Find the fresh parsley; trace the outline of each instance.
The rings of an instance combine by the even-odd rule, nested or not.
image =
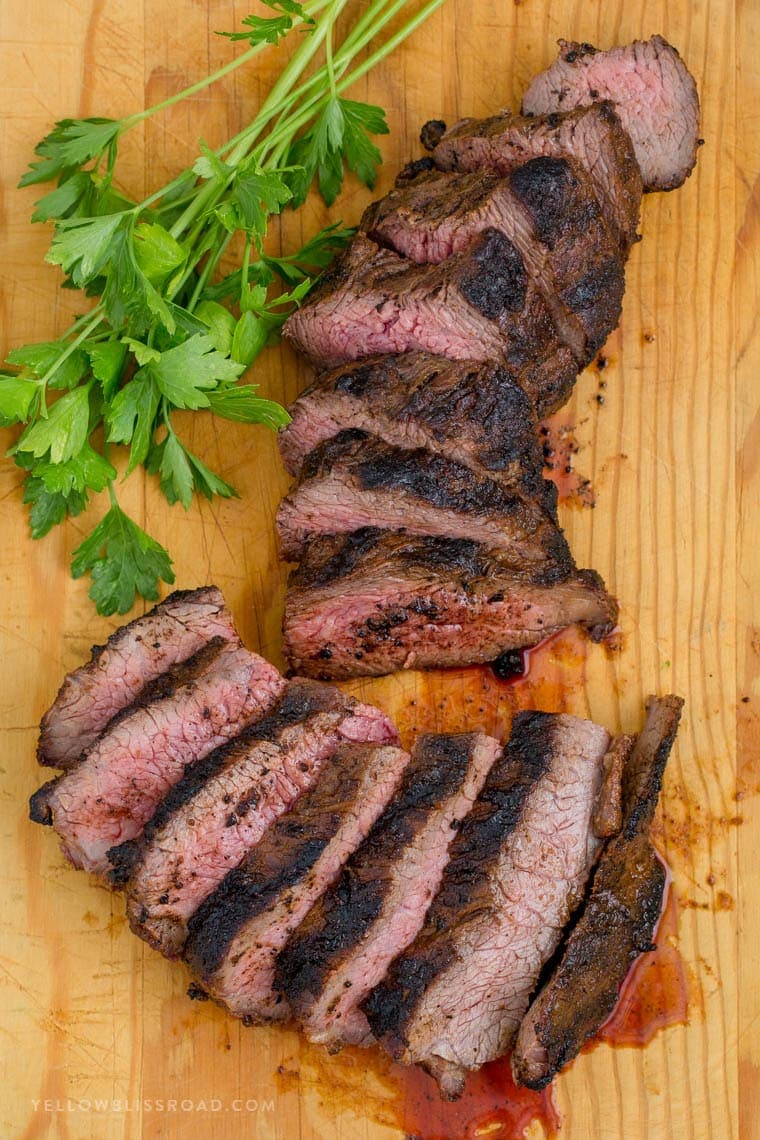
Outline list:
[[[444,0],[375,0],[358,6],[341,43],[335,42],[335,28],[350,0],[263,0],[270,15],[247,15],[242,30],[219,34],[249,44],[244,53],[213,74],[159,104],[123,119],[62,119],[35,148],[35,158],[19,185],[55,184],[37,202],[31,220],[55,226],[46,260],[63,271],[65,287],[77,289],[96,301],[59,339],[13,349],[0,373],[0,426],[18,425],[19,433],[8,453],[25,473],[24,496],[34,539],[85,510],[93,495],[108,494],[109,510],[72,554],[72,576],[91,575],[90,595],[101,613],[126,612],[138,596],[153,601],[161,583],[174,581],[169,552],[125,514],[116,497],[116,450],[128,449],[124,478],[140,466],[156,477],[167,501],[190,509],[194,496],[230,498],[238,491],[189,450],[176,431],[175,410],[202,411],[228,421],[279,428],[288,422],[286,411],[241,378],[266,346],[276,342],[285,319],[300,305],[323,270],[351,239],[353,231],[333,223],[294,252],[274,252],[268,239],[272,221],[286,208],[298,208],[315,182],[328,205],[336,199],[348,171],[372,188],[381,156],[373,138],[388,132],[383,109],[346,98],[344,92],[425,20]],[[246,129],[215,151],[201,141],[197,158],[168,184],[136,203],[116,183],[120,139],[131,128],[244,65],[261,51],[297,33],[299,41],[267,99]],[[222,275],[219,265],[233,237],[243,244],[242,264]],[[395,22],[402,8],[411,9],[401,29]],[[392,20],[395,31],[382,37]]]

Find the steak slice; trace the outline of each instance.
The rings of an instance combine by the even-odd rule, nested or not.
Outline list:
[[[140,838],[110,850],[109,858],[114,867],[113,882],[126,883],[127,913],[132,931],[168,957],[178,956],[184,945],[189,917],[264,834],[267,828],[315,782],[323,765],[342,741],[397,743],[397,733],[385,714],[344,695],[334,687],[297,679],[288,685],[275,707],[236,737],[193,765],[168,794]]]
[[[503,652],[532,645],[575,622],[587,628],[594,639],[602,639],[614,626],[618,609],[594,571],[575,571],[571,562],[550,562],[530,573],[517,573],[501,555],[466,539],[416,538],[365,528],[347,536],[317,538],[307,542],[301,566],[292,574],[284,615],[285,652],[293,670],[325,679],[384,674],[403,668],[432,668],[494,661]]]
[[[418,263],[437,263],[465,251],[485,228],[503,233],[518,250],[531,279],[536,284],[564,342],[570,347],[580,369],[590,362],[618,322],[624,288],[624,259],[615,227],[608,225],[586,170],[577,159],[540,156],[519,165],[504,178],[486,170],[460,174],[430,171],[394,190],[367,209],[361,224],[371,237]]]
[[[104,645],[93,647],[90,662],[66,676],[53,704],[42,718],[37,754],[40,764],[68,769],[94,741],[113,716],[135,700],[146,686],[168,670],[192,656],[215,636],[240,643],[232,618],[217,587],[209,586],[190,591],[176,591],[147,613],[116,630]]]
[[[320,772],[316,783],[269,830],[259,843],[206,900],[190,920],[185,959],[208,995],[223,1004],[232,1014],[251,1022],[286,1020],[291,1012],[287,1002],[273,988],[276,955],[324,890],[335,880],[346,860],[368,833],[394,792],[410,756],[395,747],[343,744]]]
[[[373,434],[393,446],[411,449],[423,448],[497,480],[519,485],[530,495],[545,483],[541,474],[543,461],[537,438],[537,424],[530,400],[516,373],[501,365],[454,361],[420,352],[373,357],[323,374],[290,406],[291,422],[280,434],[280,450],[288,472],[298,475],[308,454],[328,439],[345,429],[358,429]]]
[[[559,40],[559,56],[552,65],[533,80],[523,99],[523,112],[543,114],[589,105],[601,99],[611,101],[631,139],[646,190],[671,190],[683,184],[695,165],[699,128],[699,101],[695,82],[675,48],[658,34],[645,41],[638,41],[603,52],[589,45]]]
[[[285,995],[310,1040],[330,1046],[333,1051],[345,1044],[369,1044],[373,1037],[359,1003],[383,977],[391,961],[410,943],[422,926],[429,906],[441,880],[455,831],[471,808],[501,748],[496,740],[475,733],[455,736],[424,736],[418,740],[398,791],[365,840],[348,861],[336,883],[317,902],[278,957],[274,985]]]
[[[203,650],[164,676],[163,695],[144,706],[139,699],[116,716],[75,767],[41,787],[30,799],[30,817],[36,822],[53,826],[62,840],[62,850],[74,866],[105,875],[111,868],[106,854],[111,847],[139,835],[165,794],[184,775],[186,767],[234,736],[249,722],[264,714],[278,698],[286,683],[272,665],[244,648],[215,637]]]
[[[659,794],[663,772],[676,732],[683,702],[680,698],[669,696],[650,700],[647,721],[624,767],[624,822],[622,832],[607,843],[597,866],[580,917],[567,938],[560,959],[523,1019],[511,1061],[516,1082],[535,1088],[544,1088],[580,1051],[586,1041],[595,1034],[614,1009],[622,983],[637,956],[654,948],[652,941],[661,912],[665,880],[664,868],[647,835]]]
[[[288,340],[317,366],[331,367],[374,354],[423,350],[461,360],[505,362],[516,369],[537,361],[547,373],[547,387],[573,384],[577,370],[572,354],[562,344],[542,297],[528,277],[520,252],[499,230],[485,229],[466,252],[437,265],[416,266],[360,234],[299,309],[289,317],[283,329]]]
[[[458,1096],[467,1073],[509,1050],[542,968],[556,948],[567,920],[579,901],[600,842],[589,829],[610,736],[601,726],[566,715],[525,712],[516,715],[508,746],[488,776],[478,800],[453,841],[450,860],[420,935],[392,964],[386,977],[362,1005],[372,1030],[397,1059],[421,1064],[437,1078],[444,1096]]]
[[[484,120],[464,119],[431,143],[434,164],[440,169],[459,171],[491,170],[504,177],[526,160],[542,156],[558,159],[575,158],[588,172],[599,204],[608,221],[615,226],[621,249],[625,254],[636,240],[642,192],[641,176],[631,139],[610,102],[595,102],[591,106],[551,114],[519,117],[506,110]]]
[[[549,508],[522,492],[477,475],[469,468],[421,448],[405,451],[358,430],[348,430],[321,444],[306,460],[300,482],[281,503],[276,517],[283,557],[296,562],[307,539],[315,535],[350,532],[367,526],[402,531],[410,535],[431,535],[471,539],[501,550],[516,567],[544,562],[546,558],[569,559],[569,550],[556,520],[551,495]]]

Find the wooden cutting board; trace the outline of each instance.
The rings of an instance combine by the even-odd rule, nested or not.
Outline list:
[[[587,714],[616,730],[637,730],[647,693],[674,691],[687,698],[681,733],[669,769],[656,833],[670,863],[690,1002],[688,1023],[662,1031],[645,1050],[598,1047],[557,1082],[555,1095],[567,1140],[760,1137],[760,977],[757,634],[752,635],[752,586],[758,587],[758,255],[760,231],[760,8],[749,0],[656,0],[640,5],[614,0],[448,0],[440,13],[354,92],[389,109],[381,192],[416,149],[417,128],[428,117],[482,116],[518,101],[530,77],[552,60],[559,35],[605,46],[658,32],[678,46],[699,83],[705,141],[697,171],[680,192],[646,198],[640,243],[630,259],[622,324],[605,349],[607,369],[586,371],[563,418],[580,445],[575,467],[593,483],[595,509],[563,507],[563,520],[579,564],[597,567],[621,602],[622,647],[613,654],[568,636],[537,656],[528,681],[505,689],[480,670],[398,676],[349,687],[395,714],[403,730],[480,728],[504,734],[517,704]],[[1,465],[0,722],[3,734],[2,833],[5,894],[0,949],[3,1012],[0,1133],[10,1137],[384,1138],[401,1136],[394,1078],[360,1056],[328,1060],[289,1032],[245,1029],[213,1007],[187,1001],[184,969],[165,962],[128,933],[121,899],[66,866],[52,835],[26,821],[26,799],[40,781],[34,757],[37,722],[63,677],[117,622],[99,617],[67,568],[72,548],[99,510],[33,545],[28,536],[17,471]],[[51,234],[27,223],[36,192],[13,189],[37,141],[61,116],[123,115],[178,90],[231,57],[233,48],[212,31],[234,28],[249,9],[225,0],[4,1],[0,15],[2,97],[2,349],[62,332],[80,303],[41,262]],[[133,476],[122,492],[125,508],[171,548],[180,587],[215,581],[224,589],[247,643],[281,665],[280,622],[285,575],[277,557],[272,517],[287,483],[270,433],[194,418],[182,426],[192,447],[242,492],[239,502],[169,509],[153,484]],[[272,50],[252,68],[133,133],[124,144],[123,179],[130,193],[147,193],[192,159],[199,134],[215,145],[248,120],[282,62]],[[355,222],[370,195],[353,185],[330,213],[316,202],[283,221],[281,243],[289,251],[331,218]],[[271,350],[256,368],[255,378],[276,400],[289,401],[306,382],[306,369],[287,351]],[[477,1135],[505,1137],[495,1126]]]

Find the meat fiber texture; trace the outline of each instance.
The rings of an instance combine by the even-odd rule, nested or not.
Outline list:
[[[323,892],[335,881],[348,857],[364,839],[391,798],[408,763],[409,755],[395,747],[341,744],[329,765],[323,766],[315,784],[305,792],[203,904],[190,921],[185,958],[206,994],[249,1023],[287,1020],[291,1015],[290,1005],[274,986],[276,956]]]
[[[175,687],[160,699],[143,706],[128,706],[71,770],[42,787],[31,799],[30,813],[33,820],[52,825],[60,837],[62,850],[74,865],[105,876],[109,871],[108,849],[138,836],[168,790],[184,776],[187,767],[239,733],[246,724],[264,714],[281,694],[286,682],[271,664],[240,646],[217,639],[188,662],[173,671]]]
[[[623,773],[623,823],[619,833],[604,848],[576,923],[565,940],[560,957],[533,1001],[520,1027],[512,1059],[515,1082],[535,1088],[545,1087],[578,1053],[614,1010],[623,981],[636,958],[654,948],[653,938],[661,913],[666,871],[647,834],[659,795],[664,768],[674,740],[683,702],[673,695],[649,701],[647,722],[641,734],[627,747]]]
[[[542,296],[526,274],[523,259],[513,244],[498,230],[488,229],[464,252],[439,265],[416,266],[360,234],[298,311],[290,316],[284,327],[285,337],[317,366],[331,367],[378,353],[399,353],[422,350],[462,360],[495,361],[517,368],[538,362],[547,375],[546,384],[551,388],[573,382],[577,369],[572,353],[561,341]]]
[[[451,174],[434,171],[422,173],[368,208],[362,220],[362,229],[416,263],[438,263],[462,252],[487,228],[503,233],[520,253],[527,273],[542,295],[562,340],[570,349],[582,369],[594,356],[618,321],[624,287],[624,258],[614,224],[609,225],[584,166],[576,159],[538,156],[521,164],[504,177],[483,170],[467,174]]]
[[[369,1045],[373,1037],[359,1003],[382,979],[392,959],[408,945],[420,929],[447,862],[450,844],[501,750],[498,741],[478,734],[428,735],[418,740],[398,791],[366,839],[348,861],[335,885],[321,897],[279,956],[274,983],[285,994],[309,1039],[336,1049],[347,1044]]]
[[[375,356],[319,375],[315,383],[290,406],[291,421],[279,436],[281,454],[288,472],[299,475],[308,454],[344,429],[358,429],[376,436],[392,446],[413,449],[422,448],[467,467],[480,477],[488,477],[529,494],[552,489],[541,476],[543,462],[537,434],[537,420],[526,390],[531,385],[524,375],[499,364],[452,360],[421,351],[403,354]]]
[[[490,662],[506,651],[533,645],[568,625],[579,623],[597,640],[613,629],[618,609],[593,571],[576,571],[571,562],[553,561],[531,573],[516,573],[500,554],[468,540],[417,538],[366,528],[345,537],[321,537],[308,543],[301,565],[291,577],[284,618],[285,652],[294,670],[321,679],[338,679],[356,675],[380,675],[404,668],[426,668]]]
[[[343,741],[397,743],[397,732],[384,713],[340,693],[335,687],[298,680],[291,682],[274,708],[234,739],[191,767],[162,803],[140,842],[123,845],[108,853],[120,879],[126,871],[127,912],[133,931],[167,956],[178,956],[184,944],[189,918],[226,875],[262,837],[266,831],[316,780]]]
[[[611,102],[599,102],[587,107],[547,115],[517,116],[506,110],[483,120],[463,119],[442,133],[437,131],[429,144],[432,150],[432,164],[444,171],[488,171],[506,178],[518,166],[533,158],[574,159],[588,172],[599,205],[608,223],[616,229],[620,250],[625,256],[636,239],[642,193],[642,179],[631,140]],[[423,142],[427,133],[423,127]]]
[[[451,858],[421,934],[394,962],[386,978],[364,1005],[372,1029],[398,1060],[421,1064],[436,1077],[445,1096],[460,1095],[466,1073],[509,1051],[542,968],[558,945],[564,928],[580,897],[601,843],[591,830],[591,820],[602,777],[602,765],[610,735],[598,725],[566,715],[523,713],[516,716],[511,737],[501,761],[494,766],[475,805],[452,844]]]
[[[510,489],[493,480],[477,476],[469,468],[424,449],[396,449],[378,438],[356,430],[343,432],[318,447],[309,457],[297,487],[281,502],[276,518],[283,557],[294,562],[300,557],[305,542],[313,535],[347,533],[369,526],[391,530],[401,530],[410,535],[434,535],[475,540],[501,550],[516,567],[542,563],[548,558],[570,558],[552,506],[541,501],[549,498],[541,487],[538,494],[526,494],[518,484]]]
[[[176,665],[188,659],[215,637],[239,643],[233,620],[217,587],[210,586],[172,593],[148,613],[117,629],[104,645],[94,647],[89,663],[67,675],[52,706],[42,718],[37,756],[40,763],[63,769],[68,769],[93,742],[113,717],[136,699],[143,689]]]
[[[580,44],[561,40],[558,58],[548,69],[533,80],[523,99],[523,112],[539,114],[565,110],[607,99],[613,103],[624,127],[631,137],[645,190],[671,190],[681,186],[694,167],[699,139],[699,101],[695,82],[676,49],[660,36],[601,52],[587,43]]]

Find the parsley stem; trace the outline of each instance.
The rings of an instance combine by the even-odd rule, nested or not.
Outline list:
[[[350,73],[336,82],[336,90],[339,95],[350,87],[394,50],[422,23],[443,4],[445,0],[428,0],[427,4],[393,36],[379,47]],[[292,138],[302,127],[306,126],[327,103],[331,96],[321,92],[310,99],[297,111],[283,120],[269,135],[263,144],[260,160],[275,147]],[[398,0],[393,9],[400,8],[405,0]],[[395,11],[386,18],[391,18]]]
[[[335,80],[335,74],[333,58],[333,35],[334,23],[339,9],[339,5],[337,2],[332,5],[333,11],[326,22],[327,28],[325,43],[325,51],[326,69],[331,93],[334,99],[336,97]]]
[[[44,391],[48,382],[63,362],[70,357],[79,346],[102,321],[102,307],[99,303],[90,313],[86,314],[87,320],[82,329],[74,339],[67,343],[61,353],[56,358],[40,379],[40,384]],[[78,322],[74,324],[73,329]]]
[[[226,233],[224,238],[219,243],[214,253],[209,256],[203,269],[199,276],[189,301],[186,306],[190,312],[193,312],[208,281],[214,271],[233,236],[231,233]]]
[[[239,56],[209,75],[166,99],[126,118],[122,122],[120,133],[127,131],[157,113],[167,109],[179,102],[205,89],[245,64],[270,45],[267,41],[253,46]],[[314,16],[330,4],[333,0],[312,0],[303,4],[303,9],[307,16]],[[293,27],[301,25],[305,22],[300,17],[293,15]]]
[[[237,166],[247,154],[252,143],[266,128],[272,116],[272,109],[292,88],[319,49],[335,17],[333,16],[319,23],[293,56],[249,127],[237,137],[239,141],[227,155],[226,162],[231,167]],[[178,239],[192,222],[212,208],[233,177],[232,172],[227,183],[221,187],[218,182],[211,181],[204,186],[169,230],[172,236]],[[344,7],[348,0],[330,0],[338,11]],[[221,148],[222,154],[227,150],[226,146]]]

